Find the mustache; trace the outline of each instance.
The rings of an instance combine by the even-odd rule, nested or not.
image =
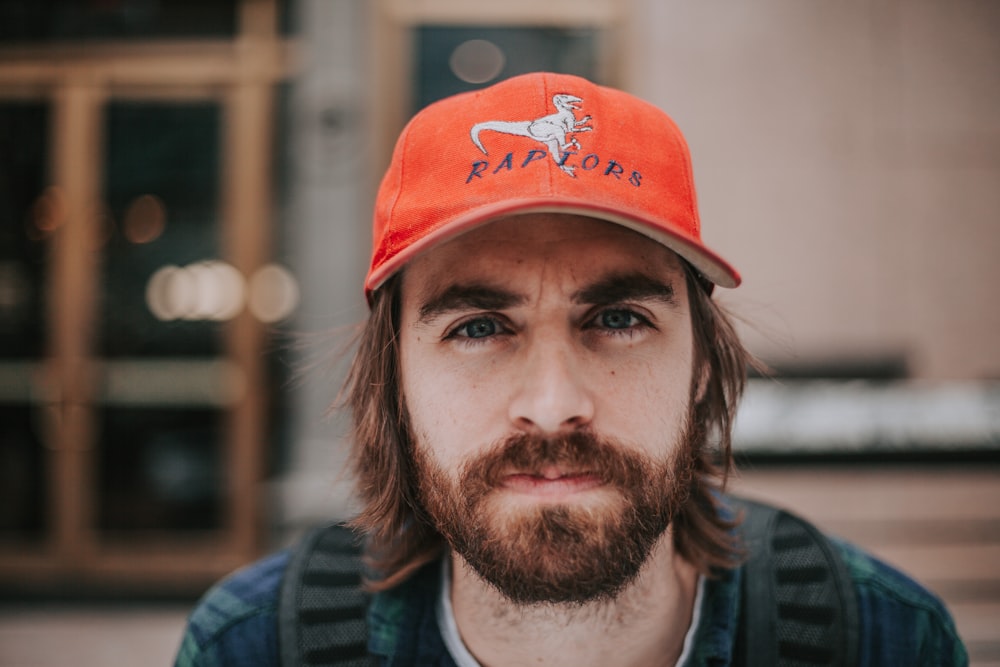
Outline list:
[[[466,463],[461,474],[464,489],[471,495],[481,495],[502,484],[504,477],[513,471],[525,473],[537,472],[548,466],[557,466],[568,471],[596,475],[604,484],[624,488],[635,488],[653,473],[653,465],[639,453],[612,439],[601,437],[587,429],[554,436],[541,436],[530,434],[516,434],[498,442],[481,455]]]

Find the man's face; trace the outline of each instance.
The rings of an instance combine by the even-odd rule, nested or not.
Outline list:
[[[504,219],[469,232],[415,259],[403,275],[400,338],[402,388],[414,439],[413,454],[422,501],[431,519],[453,547],[482,577],[516,602],[578,602],[614,596],[635,577],[684,497],[691,475],[689,414],[693,371],[693,340],[684,272],[678,258],[663,246],[623,227],[587,218],[556,214],[535,214]]]

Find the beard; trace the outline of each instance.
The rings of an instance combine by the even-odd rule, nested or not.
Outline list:
[[[456,481],[418,444],[413,455],[421,502],[432,525],[479,576],[509,600],[522,605],[544,603],[582,603],[613,600],[636,579],[651,552],[689,496],[695,468],[694,451],[689,417],[679,440],[663,460],[657,460],[586,430],[548,438],[523,434],[501,441],[463,466]],[[512,471],[532,475],[551,465],[596,476],[601,486],[589,497],[569,503],[535,502],[524,505],[500,502],[505,477]]]

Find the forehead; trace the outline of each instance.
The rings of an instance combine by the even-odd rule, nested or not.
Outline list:
[[[521,268],[544,266],[550,270],[545,274],[554,279],[582,282],[608,272],[640,272],[663,278],[677,278],[683,275],[682,263],[677,255],[658,242],[617,224],[577,215],[550,213],[538,213],[503,218],[474,229],[431,250],[413,260],[404,273],[404,292],[433,292],[455,282],[495,279],[515,273]]]

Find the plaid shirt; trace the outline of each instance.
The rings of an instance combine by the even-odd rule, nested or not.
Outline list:
[[[904,575],[849,544],[836,540],[858,595],[860,623],[860,667],[899,666],[964,667],[969,659],[947,610],[935,596]],[[289,552],[281,552],[235,573],[211,589],[192,612],[174,667],[278,667],[277,610],[281,579],[289,561]],[[423,666],[454,667],[454,663],[443,642],[434,610],[440,590],[440,563],[431,563],[399,587],[375,596],[368,612],[369,650],[383,667]],[[738,568],[706,582],[702,613],[693,652],[684,667],[719,667],[732,664],[739,620],[742,571]]]

